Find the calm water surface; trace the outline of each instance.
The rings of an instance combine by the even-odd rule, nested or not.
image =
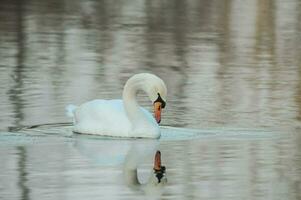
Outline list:
[[[250,199],[284,199],[293,200],[301,198],[301,14],[301,2],[297,0],[246,0],[213,1],[200,0],[106,1],[50,0],[46,1],[0,0],[0,193],[0,199],[65,199]],[[168,102],[163,114],[162,125],[176,128],[163,128],[163,135],[159,141],[139,140],[112,140],[107,138],[73,135],[63,109],[68,103],[79,104],[95,98],[120,98],[125,81],[132,75],[140,72],[149,72],[157,74],[166,82],[168,89]],[[138,169],[139,180],[146,184],[151,172],[154,153],[158,148],[162,154],[162,162],[166,166],[168,182],[163,187],[143,188],[134,188],[125,179],[127,161],[131,158]],[[142,93],[139,97],[141,105],[150,108],[150,103]],[[17,130],[22,127],[48,123],[52,124]]]

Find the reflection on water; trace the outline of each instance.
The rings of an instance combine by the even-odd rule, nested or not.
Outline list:
[[[300,121],[301,117],[301,2],[297,0],[249,0],[242,2],[237,0],[221,1],[216,0],[164,1],[160,0],[146,1],[108,1],[50,0],[44,1],[2,0],[0,4],[0,131],[0,199],[121,199],[141,199],[142,195],[130,190],[122,183],[120,163],[117,158],[109,156],[99,161],[114,158],[116,165],[111,166],[95,163],[97,146],[103,144],[98,138],[91,138],[89,145],[80,144],[81,139],[75,139],[71,136],[59,137],[53,135],[6,133],[9,127],[66,121],[64,106],[71,103],[78,104],[96,98],[120,98],[124,82],[134,73],[145,72],[155,73],[164,79],[169,90],[167,107],[163,114],[162,125],[203,129],[212,128],[211,134],[229,128],[245,128],[249,130],[268,129],[278,130],[284,137],[230,137],[202,137],[189,140],[161,140],[159,146],[168,168],[168,183],[161,197],[176,199],[300,199],[301,155]],[[142,169],[151,169],[151,163],[142,163]],[[149,106],[149,102],[141,97],[141,105]],[[58,133],[63,133],[58,127]]]
[[[100,139],[96,136],[75,135],[76,141],[73,146],[83,155],[99,167],[107,167],[122,166],[122,174],[124,180],[119,180],[119,182],[124,182],[128,187],[136,192],[142,192],[148,196],[157,197],[162,194],[163,188],[167,181],[166,172],[166,167],[161,164],[161,152],[155,149],[159,146],[159,141],[149,139],[145,140],[141,139],[137,140],[124,140],[105,138]],[[149,164],[151,160],[155,160],[151,164],[148,170],[144,170],[142,174],[138,169],[141,165],[146,163]],[[112,174],[108,174],[110,178]]]
[[[167,182],[166,171],[166,167],[162,165],[161,164],[161,153],[160,151],[156,151],[154,158],[153,170],[150,174],[146,181],[142,183],[139,178],[138,167],[139,163],[142,163],[139,159],[135,150],[138,150],[132,148],[127,155],[127,158],[126,158],[124,163],[123,172],[126,184],[132,189],[136,191],[138,191],[142,190],[146,195],[154,197],[159,197],[162,195],[163,191],[163,186],[165,186]]]
[[[28,200],[29,198],[29,189],[26,185],[27,179],[27,173],[25,169],[26,167],[26,150],[25,148],[20,146],[21,147],[17,147],[17,150],[19,150],[19,157],[20,157],[18,161],[18,166],[19,166],[18,170],[20,174],[19,176],[20,180],[19,179],[18,185],[21,191],[21,199],[24,200]]]
[[[300,137],[294,135],[279,137],[273,137],[274,133],[270,133],[270,137],[262,137],[240,138],[234,135],[221,138],[219,135],[213,137],[204,135],[201,139],[196,138],[192,140],[120,140],[100,139],[96,137],[84,136],[60,137],[52,135],[37,136],[31,135],[18,136],[20,141],[10,135],[11,140],[0,137],[0,174],[1,178],[0,185],[0,195],[5,199],[104,199],[142,199],[146,198],[155,199],[159,198],[186,199],[281,199],[296,200],[300,198],[300,184],[301,164],[300,144],[294,141],[300,141]],[[162,162],[167,168],[168,182],[164,181],[162,185],[156,183],[157,179],[151,170],[154,166],[154,156],[157,148],[162,152]]]

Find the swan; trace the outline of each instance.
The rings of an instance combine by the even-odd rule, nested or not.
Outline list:
[[[85,134],[90,134],[107,136],[120,137],[151,138],[159,138],[161,134],[160,131],[159,124],[161,120],[161,110],[165,107],[167,91],[165,84],[162,79],[161,79],[155,75],[147,73],[140,73],[129,78],[124,87],[122,96],[122,100],[104,100],[100,99],[87,102],[79,106],[70,105],[66,107],[68,116],[73,118],[73,132]],[[139,106],[136,98],[138,91],[144,91],[152,102],[154,109],[154,117],[145,109]]]

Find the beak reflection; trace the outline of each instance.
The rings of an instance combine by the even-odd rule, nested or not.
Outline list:
[[[153,167],[154,173],[155,175],[158,180],[158,183],[160,183],[162,178],[166,176],[165,175],[166,170],[165,166],[162,166],[161,163],[161,152],[159,151],[157,151],[155,155],[154,164],[154,169]]]
[[[149,177],[147,181],[143,183],[140,182],[138,176],[138,171],[137,164],[138,166],[138,161],[135,157],[137,153],[138,152],[133,152],[133,155],[128,155],[128,158],[125,163],[124,168],[124,172],[123,170],[125,180],[128,186],[133,189],[142,190],[146,193],[157,191],[157,194],[161,194],[163,188],[166,183],[167,183],[166,168],[165,166],[162,166],[161,155],[161,151],[157,150],[154,157],[154,162],[152,172]]]

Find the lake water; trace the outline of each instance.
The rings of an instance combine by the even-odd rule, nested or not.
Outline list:
[[[55,0],[42,1],[4,0],[0,5],[0,199],[44,200],[53,199],[222,199],[279,199],[296,200],[301,198],[301,16],[301,2],[297,0],[251,0],[241,1],[237,0],[221,1],[174,0],[170,1],[158,0],[103,1]],[[165,82],[168,89],[167,106],[162,115],[162,137],[158,140],[124,140],[72,134],[70,120],[65,115],[65,106],[70,103],[79,104],[96,98],[107,99],[120,98],[124,84],[129,77],[139,72],[149,72],[159,75]],[[138,177],[141,183],[148,184],[148,179],[151,175],[155,150],[161,150],[162,163],[166,168],[167,183],[152,187],[134,186],[126,179],[128,162],[138,169]],[[139,103],[150,110],[151,104],[144,94],[139,94]]]

